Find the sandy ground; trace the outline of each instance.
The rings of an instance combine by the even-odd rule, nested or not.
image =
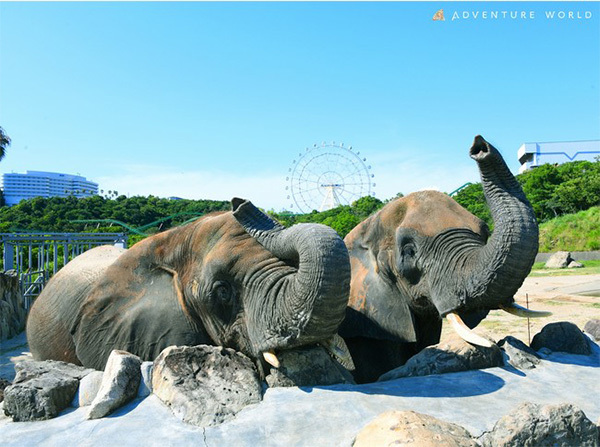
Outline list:
[[[502,311],[492,311],[484,321],[474,331],[478,333],[489,336],[497,341],[508,335],[512,335],[528,344],[529,337],[533,338],[545,325],[552,322],[567,321],[574,322],[582,331],[586,322],[593,318],[600,319],[600,274],[592,275],[555,276],[541,277],[528,277],[515,296],[515,301],[526,308],[528,300],[530,309],[549,311],[554,314],[550,317],[530,319],[519,318]],[[442,339],[451,331],[448,325],[444,324]]]

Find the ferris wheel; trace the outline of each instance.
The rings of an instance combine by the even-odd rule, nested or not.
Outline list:
[[[322,211],[342,205],[348,205],[362,197],[375,194],[373,189],[376,185],[374,181],[374,176],[371,172],[371,166],[366,164],[366,158],[350,146],[346,148],[343,143],[329,143],[323,142],[306,149],[298,154],[298,158],[293,161],[286,178],[286,188],[287,198],[290,202],[290,210],[302,213],[308,213],[314,210]]]

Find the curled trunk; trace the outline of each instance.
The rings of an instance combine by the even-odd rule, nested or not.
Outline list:
[[[532,268],[538,248],[538,226],[533,210],[522,189],[497,150],[480,136],[477,136],[469,154],[478,164],[483,188],[495,225],[493,234],[485,245],[472,236],[472,243],[465,243],[464,234],[461,242],[464,246],[461,256],[457,256],[457,267],[456,288],[453,299],[442,300],[438,308],[441,315],[466,306],[470,310],[499,308],[514,301],[513,297]],[[447,237],[445,243],[451,243],[452,238]]]
[[[258,289],[264,294],[256,299],[263,301],[252,309],[248,309],[250,318],[260,323],[250,325],[260,327],[260,332],[249,334],[256,349],[262,351],[274,348],[287,347],[319,341],[333,336],[344,317],[349,294],[350,274],[350,264],[347,250],[341,238],[331,228],[317,224],[298,224],[287,229],[269,218],[257,209],[249,202],[233,199],[234,216],[255,239],[275,256],[293,267],[281,269]]]

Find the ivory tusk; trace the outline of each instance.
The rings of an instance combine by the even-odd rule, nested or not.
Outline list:
[[[445,316],[450,323],[455,332],[463,339],[468,342],[472,344],[484,347],[492,347],[492,343],[488,340],[480,336],[475,333],[469,328],[466,325],[459,316],[458,314],[454,313],[450,313]]]
[[[273,350],[269,350],[262,353],[263,356],[266,362],[272,366],[276,368],[280,368],[280,363]]]
[[[351,371],[355,370],[355,366],[349,350],[343,338],[336,333],[332,338],[325,340],[319,343],[328,351],[328,353],[336,360],[345,368]]]
[[[526,318],[537,318],[551,316],[553,312],[545,311],[535,311],[528,309],[513,302],[510,306],[501,306],[502,310],[513,315]]]

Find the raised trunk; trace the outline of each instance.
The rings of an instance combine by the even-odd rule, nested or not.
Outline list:
[[[317,224],[298,224],[286,229],[255,208],[250,202],[233,199],[234,216],[243,225],[247,232],[276,257],[298,269],[281,270],[279,276],[271,277],[271,281],[278,281],[264,288],[266,294],[264,308],[253,311],[260,313],[254,318],[263,320],[262,334],[253,336],[257,349],[264,350],[279,347],[289,347],[319,341],[333,336],[344,317],[349,294],[350,280],[350,264],[347,250],[341,238],[331,228]]]
[[[462,306],[467,298],[469,310],[484,309],[492,309],[514,302],[513,297],[532,267],[538,248],[538,227],[533,210],[519,184],[511,173],[497,150],[480,136],[477,136],[469,153],[479,166],[483,190],[495,224],[493,233],[486,245],[470,249],[462,260],[465,273],[458,281],[463,291],[458,298],[454,308],[438,309],[442,315]]]

